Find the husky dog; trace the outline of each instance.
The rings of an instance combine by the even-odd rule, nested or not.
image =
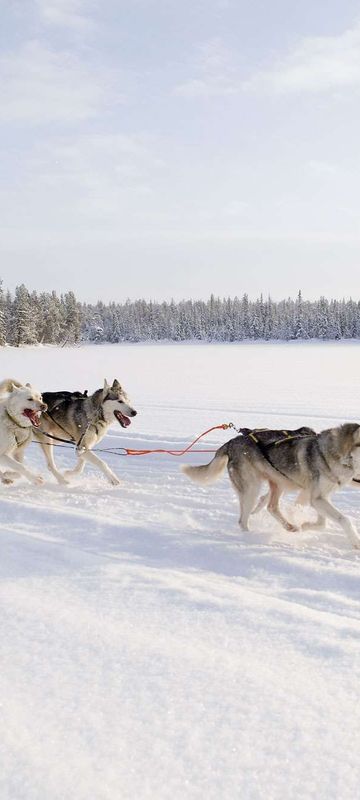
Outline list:
[[[40,394],[27,383],[25,387],[17,381],[10,379],[0,382],[0,462],[11,469],[0,476],[3,483],[12,483],[14,479],[22,475],[35,484],[42,484],[45,480],[25,466],[22,462],[25,448],[31,441],[34,428],[40,425],[40,413],[48,409]]]
[[[44,392],[43,396],[48,408],[41,421],[41,431],[36,431],[36,437],[42,447],[49,469],[58,481],[63,484],[68,483],[68,479],[72,476],[82,472],[87,461],[99,467],[113,485],[121,483],[118,478],[99,456],[90,450],[102,440],[115,418],[124,429],[131,424],[130,417],[136,416],[137,412],[129,405],[127,395],[115,378],[111,387],[105,379],[103,388],[99,389],[89,396],[85,393],[60,391],[56,392]],[[57,469],[53,454],[53,444],[58,439],[76,443],[78,460],[74,469],[68,470],[63,474]]]
[[[251,437],[251,432],[234,438],[219,448],[213,460],[207,465],[182,467],[183,472],[196,482],[206,484],[216,481],[227,465],[230,479],[238,494],[240,502],[240,526],[247,531],[250,514],[259,509],[264,498],[256,505],[262,482],[267,480],[270,492],[266,498],[268,511],[289,531],[298,530],[284,518],[279,507],[280,496],[285,491],[300,491],[318,514],[316,523],[305,523],[302,528],[324,527],[328,518],[338,523],[355,547],[360,547],[360,538],[351,521],[333,506],[328,498],[334,491],[351,482],[360,474],[360,424],[347,423],[337,427],[325,430],[318,434],[300,434],[294,431],[284,437],[284,431],[267,431],[268,436],[261,441],[260,434],[256,432],[255,439]]]

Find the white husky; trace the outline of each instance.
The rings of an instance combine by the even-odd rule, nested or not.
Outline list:
[[[31,442],[33,428],[39,425],[41,412],[46,410],[47,406],[42,400],[41,395],[28,384],[24,386],[15,380],[8,379],[0,382],[0,463],[8,468],[11,472],[0,473],[0,478],[3,483],[11,483],[17,477],[21,475],[25,477],[33,484],[42,484],[44,479],[25,466],[22,462],[25,447]]]

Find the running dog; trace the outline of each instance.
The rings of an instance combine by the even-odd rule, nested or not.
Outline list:
[[[216,481],[227,466],[230,479],[239,496],[240,504],[240,518],[239,523],[243,530],[248,530],[249,517],[263,505],[264,497],[257,501],[262,482],[267,480],[270,492],[266,498],[268,511],[290,532],[298,529],[284,518],[279,507],[279,499],[284,491],[299,491],[318,514],[316,523],[305,523],[301,529],[325,527],[327,517],[339,524],[355,547],[360,547],[360,538],[350,519],[337,510],[330,502],[328,498],[335,490],[354,481],[360,473],[360,424],[347,423],[337,427],[325,430],[318,434],[301,434],[297,431],[289,432],[280,431],[256,432],[253,438],[249,429],[247,434],[235,437],[218,449],[214,458],[208,465],[182,467],[183,472],[194,481],[205,485]]]
[[[28,384],[24,386],[16,380],[8,379],[0,382],[0,462],[11,470],[0,475],[1,481],[5,483],[12,483],[14,479],[22,475],[32,483],[38,485],[43,483],[44,479],[25,466],[22,462],[26,446],[31,442],[34,428],[38,427],[40,423],[40,413],[46,411],[47,406],[43,401],[41,395]]]
[[[127,395],[116,378],[111,387],[105,379],[103,388],[97,390],[90,396],[86,393],[61,391],[57,392],[43,392],[43,398],[47,405],[47,411],[42,417],[40,430],[35,431],[36,438],[41,444],[49,469],[60,484],[65,484],[69,482],[69,478],[82,472],[87,461],[98,467],[112,484],[116,485],[120,483],[118,478],[99,456],[92,452],[92,448],[102,440],[112,423],[117,420],[122,428],[127,428],[131,423],[130,417],[136,416],[137,412],[129,405]],[[68,470],[63,474],[57,469],[54,459],[53,445],[59,439],[63,441],[75,443],[78,460],[74,469]]]

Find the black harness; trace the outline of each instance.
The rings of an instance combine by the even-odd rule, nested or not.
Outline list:
[[[278,468],[273,462],[269,455],[268,449],[273,446],[277,446],[282,444],[291,440],[310,438],[317,439],[317,433],[295,434],[287,430],[283,430],[284,437],[271,442],[264,443],[257,434],[258,434],[269,429],[257,429],[251,430],[247,428],[237,429],[244,436],[248,436],[257,446],[264,458],[274,470],[280,473],[284,477],[289,480],[289,477]],[[329,474],[332,476],[332,471],[324,454],[319,445],[318,452],[323,460]],[[360,479],[352,478],[352,482],[360,484]],[[340,481],[336,482],[341,485]]]
[[[81,434],[78,441],[54,418],[52,411],[57,409],[59,405],[63,403],[67,400],[84,400],[88,399],[88,392],[86,389],[83,393],[78,391],[72,392],[63,391],[65,392],[58,393],[56,402],[50,411],[48,406],[46,413],[53,423],[65,433],[68,439],[64,439],[53,434],[51,434],[43,430],[39,427],[35,429],[40,433],[50,439],[67,444],[74,444],[78,449],[81,445],[81,443],[90,426],[94,424],[96,433],[98,436],[98,430],[96,426],[97,422],[105,421],[102,408],[100,405],[97,415],[93,419],[89,421],[86,427]],[[103,400],[103,402],[108,398],[108,394]]]
[[[272,468],[288,480],[289,480],[289,476],[287,475],[275,465],[268,452],[270,447],[277,446],[289,441],[308,438],[316,438],[316,433],[308,434],[295,434],[292,432],[285,430],[280,431],[284,436],[277,440],[265,443],[261,439],[258,435],[268,430],[269,429],[258,429],[250,430],[245,428],[238,431],[244,435],[251,439],[257,446],[262,455]]]
[[[89,426],[92,423],[89,423],[81,435],[78,441],[54,418],[48,406],[46,413],[53,423],[63,431],[68,438],[64,439],[53,434],[51,434],[43,430],[39,427],[35,429],[46,437],[59,442],[67,444],[73,444],[77,447],[81,446],[81,442],[87,431]],[[88,395],[87,390],[83,393],[79,392],[65,392],[61,393],[52,409],[57,409],[59,405],[60,405],[69,399],[75,400],[86,400]]]

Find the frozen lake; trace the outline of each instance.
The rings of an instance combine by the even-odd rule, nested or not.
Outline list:
[[[360,781],[358,712],[360,608],[360,557],[337,528],[287,535],[265,511],[253,519],[254,532],[243,534],[237,529],[238,506],[227,478],[204,490],[186,480],[179,471],[179,459],[157,455],[135,458],[103,456],[124,481],[115,488],[89,466],[71,487],[59,487],[47,472],[39,448],[32,444],[25,459],[46,475],[46,485],[37,489],[23,481],[11,487],[0,486],[1,719],[2,725],[0,784],[2,800],[115,800],[194,800],[205,796],[211,800],[354,799]],[[202,345],[106,345],[59,349],[50,347],[0,350],[2,376],[32,382],[39,390],[99,388],[105,378],[122,382],[139,414],[128,430],[114,426],[102,446],[182,447],[205,429],[230,420],[239,426],[296,427],[302,423],[318,429],[360,419],[360,343]],[[360,529],[360,492],[348,488],[334,496],[334,503],[350,514]],[[60,448],[55,456],[62,468],[73,464],[73,452]],[[229,437],[229,433],[215,432],[203,443],[210,448]],[[307,515],[285,501],[287,515]],[[207,457],[187,456],[191,464]]]

